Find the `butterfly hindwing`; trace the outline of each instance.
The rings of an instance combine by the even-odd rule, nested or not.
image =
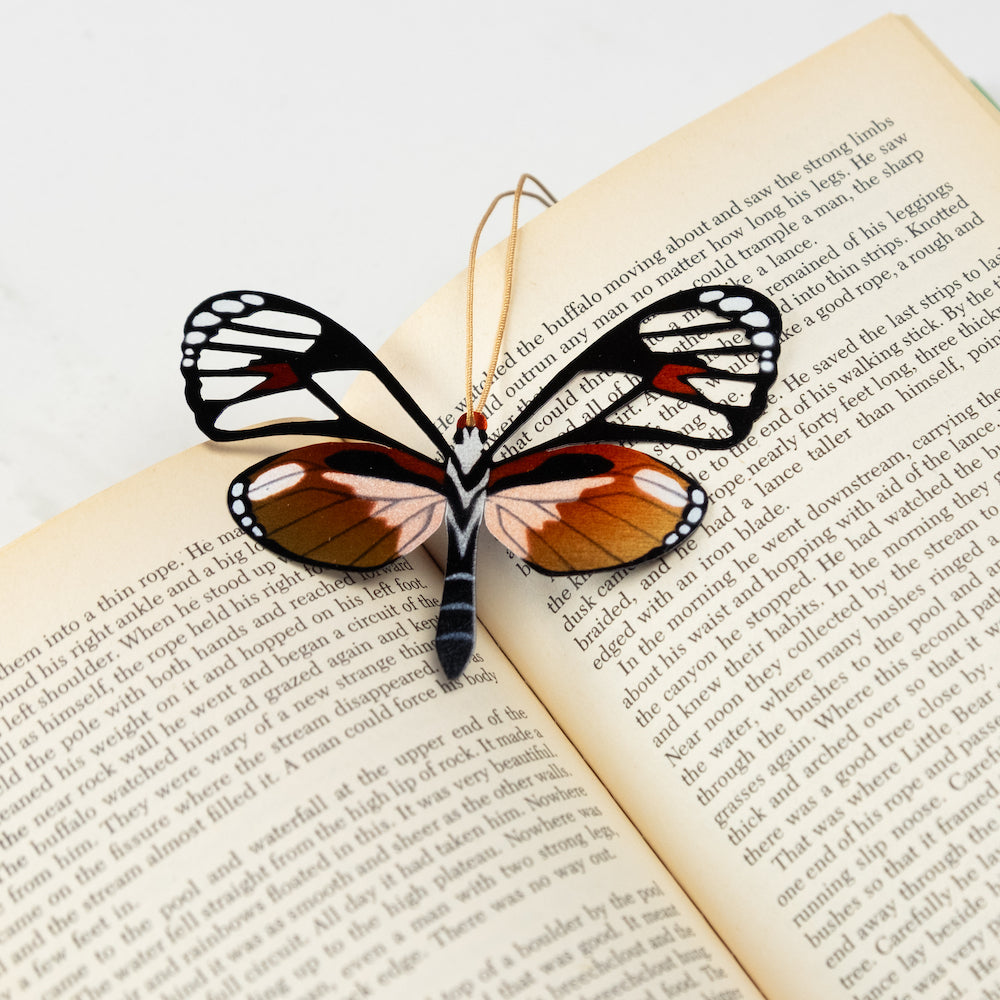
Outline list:
[[[553,575],[608,569],[650,559],[680,544],[701,521],[707,504],[704,490],[669,466],[641,452],[609,443],[545,449],[498,464],[491,474],[484,517],[487,529],[514,553],[540,571]]]
[[[443,472],[439,465],[381,445],[357,443],[328,443],[306,446],[273,457],[247,470],[234,480],[229,491],[229,508],[235,520],[247,533],[275,552],[302,561],[343,569],[375,569],[421,545],[440,526],[446,506],[442,491]]]

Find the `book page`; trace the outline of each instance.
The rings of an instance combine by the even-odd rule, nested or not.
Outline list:
[[[2,553],[4,628],[0,656],[0,993],[38,997],[276,997],[281,996],[504,997],[654,990],[659,996],[760,997],[487,635],[462,679],[447,683],[430,649],[442,578],[424,552],[372,573],[342,573],[286,562],[247,539],[226,514],[225,492],[233,474],[294,442],[269,440],[260,447],[204,445],[152,469],[37,530]]]
[[[641,306],[686,285],[742,284],[772,296],[784,315],[783,351],[770,406],[745,442],[728,451],[668,450],[668,459],[704,485],[713,502],[699,532],[667,559],[609,573],[546,579],[486,541],[480,564],[481,615],[495,637],[769,997],[823,997],[991,996],[1000,983],[1000,866],[997,770],[1000,534],[1000,210],[995,167],[1000,151],[999,115],[901,18],[886,18],[622,165],[525,227],[503,371],[488,408],[491,428],[502,428],[568,356]],[[457,282],[414,318],[383,355],[396,370],[409,373],[433,412],[461,410],[454,375],[420,363],[433,332],[460,359],[462,288]],[[494,283],[477,301],[499,300],[497,255],[481,267]]]

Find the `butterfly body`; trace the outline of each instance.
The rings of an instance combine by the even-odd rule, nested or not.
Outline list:
[[[779,311],[765,298],[742,288],[689,289],[653,303],[605,334],[565,365],[492,441],[481,417],[461,421],[451,444],[374,355],[343,328],[308,307],[264,292],[231,292],[205,301],[188,317],[183,362],[188,398],[200,425],[213,439],[228,440],[278,433],[324,434],[349,440],[308,445],[265,460],[238,476],[229,489],[229,507],[238,524],[261,544],[286,557],[343,569],[377,569],[421,544],[444,523],[449,541],[435,647],[447,676],[459,676],[474,651],[476,553],[482,525],[522,560],[549,576],[612,569],[658,556],[681,544],[703,519],[708,499],[698,483],[632,444],[678,444],[715,449],[729,447],[744,437],[763,408],[774,377],[780,329]],[[321,374],[348,370],[372,373],[426,438],[437,457],[409,447],[350,415],[322,388]],[[251,428],[226,426],[232,410],[248,403],[283,402],[304,394],[324,407],[318,420],[282,419]],[[510,444],[524,427],[547,426],[573,402],[577,407],[553,438],[518,452]]]
[[[475,578],[478,537],[485,509],[489,472],[482,462],[486,443],[484,430],[474,425],[470,427],[462,424],[457,431],[454,450],[445,465],[447,492],[446,523],[448,540],[447,557],[435,646],[442,667],[449,678],[459,675],[471,658],[475,643]]]

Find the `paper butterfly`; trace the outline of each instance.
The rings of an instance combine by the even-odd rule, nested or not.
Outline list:
[[[347,442],[313,444],[271,457],[240,474],[231,484],[227,503],[236,522],[263,546],[285,557],[342,570],[379,568],[418,547],[446,520],[449,549],[436,638],[437,655],[448,678],[461,674],[474,650],[476,550],[481,522],[509,551],[549,576],[605,570],[657,557],[683,542],[704,517],[708,498],[698,483],[629,444],[640,443],[727,448],[744,438],[762,411],[776,374],[781,316],[772,301],[738,286],[683,290],[646,306],[596,339],[562,368],[491,442],[480,414],[470,427],[461,416],[452,446],[383,364],[353,334],[311,308],[276,295],[245,291],[227,292],[204,301],[186,321],[182,364],[187,398],[201,430],[219,442],[286,433],[338,437]],[[322,388],[321,377],[335,372],[368,372],[376,378],[438,453],[425,455],[351,416]],[[319,418],[301,421],[283,405],[283,418],[259,427],[225,426],[239,408],[264,400],[290,404],[301,397],[323,404]],[[517,452],[511,443],[526,440],[525,428],[562,426],[549,440]]]

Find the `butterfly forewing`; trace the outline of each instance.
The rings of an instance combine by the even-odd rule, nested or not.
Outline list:
[[[400,443],[348,414],[324,388],[323,378],[343,372],[371,372],[388,391],[393,404],[402,408],[438,453],[446,447],[440,433],[372,352],[346,329],[314,309],[278,295],[252,291],[234,291],[212,296],[193,310],[185,324],[182,363],[187,399],[202,430],[216,441],[285,433],[314,434],[372,441],[403,448]],[[252,426],[266,419],[265,426]]]
[[[676,546],[702,521],[707,498],[699,486],[670,467],[641,452],[614,444],[551,448],[499,464],[491,475],[484,519],[488,530],[513,552],[541,571],[553,575],[606,569],[650,559]]]
[[[331,443],[306,446],[274,457],[244,472],[230,485],[229,509],[239,525],[268,548],[295,559],[342,569],[373,569],[384,565],[422,544],[440,526],[446,504],[441,492],[443,475],[438,465],[374,444]]]
[[[745,288],[715,287],[680,291],[639,310],[586,347],[525,407],[494,445],[499,451],[525,427],[548,426],[548,414],[569,414],[573,427],[549,437],[542,447],[589,441],[675,443],[710,448],[726,448],[744,438],[766,404],[768,390],[775,378],[780,332],[780,313],[770,300]]]

